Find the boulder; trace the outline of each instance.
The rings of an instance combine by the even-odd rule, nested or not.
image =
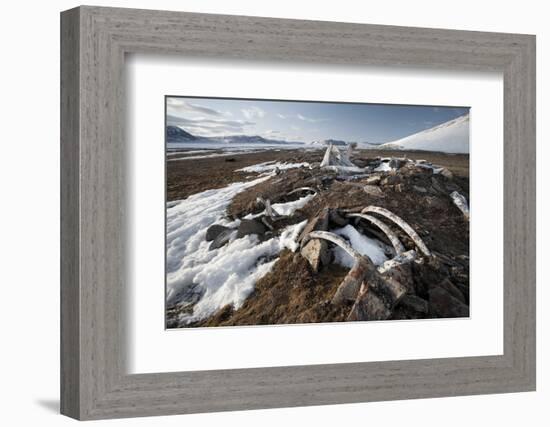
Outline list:
[[[327,231],[329,223],[330,211],[327,207],[321,211],[321,213],[316,216],[308,222],[297,240],[300,242],[312,231]]]
[[[218,235],[223,232],[227,230],[229,230],[229,228],[218,224],[214,224],[207,229],[206,236],[206,241],[211,241],[215,240]]]
[[[446,318],[463,317],[469,317],[469,307],[449,293],[444,287],[434,287],[428,291],[429,297],[429,312],[434,317]]]
[[[301,255],[306,259],[312,268],[314,272],[318,272],[322,264],[323,265],[327,265],[330,261],[330,255],[327,242],[325,240],[317,239],[313,239],[306,244],[300,251]]]
[[[399,169],[403,166],[405,165],[406,161],[405,159],[393,158],[392,158],[389,163],[389,166],[393,169]]]
[[[453,174],[449,169],[445,168],[441,168],[441,169],[439,172],[441,175],[448,179],[453,179],[454,175]]]
[[[415,295],[409,295],[411,294],[405,296],[401,299],[400,304],[408,309],[412,310],[416,312],[427,314],[428,313],[429,307],[428,302],[422,298]]]
[[[349,222],[347,218],[342,215],[339,210],[335,209],[330,209],[329,214],[329,220],[334,224],[341,227],[347,226]]]
[[[255,219],[242,219],[237,231],[237,238],[241,238],[247,235],[254,234],[261,236],[267,231],[267,227],[260,221]]]
[[[418,192],[421,193],[427,193],[427,189],[426,188],[415,185],[413,185],[413,189]]]
[[[380,183],[381,177],[382,176],[376,175],[372,176],[371,176],[365,180],[365,183],[368,185],[377,185]]]
[[[454,297],[461,301],[462,303],[466,303],[466,300],[463,294],[459,289],[457,286],[456,286],[447,278],[437,285],[439,287],[444,289]]]
[[[364,187],[363,185],[363,190],[368,194],[375,197],[383,197],[384,195],[380,187],[373,185],[365,185]]]
[[[219,233],[209,246],[209,250],[217,249],[222,247],[228,243],[235,232],[235,230],[231,229],[227,229]]]

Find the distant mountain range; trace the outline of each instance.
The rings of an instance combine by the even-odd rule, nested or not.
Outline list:
[[[170,125],[166,127],[166,138],[168,143],[177,143],[194,142],[198,141],[203,142],[212,142],[234,144],[302,144],[299,142],[291,142],[265,138],[258,135],[234,135],[219,137],[201,137],[193,135],[190,133],[177,126],[172,126]]]
[[[364,149],[379,149],[412,150],[434,151],[452,153],[469,153],[469,113],[434,127],[394,141],[382,144],[377,144],[366,142],[357,142],[357,148]],[[293,145],[326,146],[330,145],[337,146],[346,146],[353,142],[333,139],[320,140],[307,143],[278,140],[266,138],[258,135],[234,135],[219,137],[198,137],[177,126],[166,126],[166,137],[168,143],[185,143],[189,142],[210,143],[219,143],[241,145],[263,144],[268,145]]]
[[[166,137],[168,142],[181,142],[192,141],[197,140],[197,137],[176,126],[166,126]]]

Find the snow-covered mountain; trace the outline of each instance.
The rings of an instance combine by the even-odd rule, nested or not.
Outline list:
[[[450,153],[469,153],[469,114],[467,114],[434,127],[417,133],[398,140],[383,144],[378,147],[381,149],[419,150],[426,151],[434,151]]]
[[[180,142],[193,141],[197,139],[195,136],[176,126],[166,126],[166,136],[168,142]]]
[[[273,145],[300,144],[302,143],[265,138],[258,135],[232,135],[220,137],[202,137],[193,135],[178,126],[172,126],[170,125],[166,127],[166,132],[167,142],[172,143],[189,143],[187,142],[219,143],[241,145],[253,145],[260,144]]]

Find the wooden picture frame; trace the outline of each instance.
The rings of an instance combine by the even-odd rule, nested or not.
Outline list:
[[[61,413],[79,419],[96,419],[300,406],[535,390],[535,36],[508,34],[232,16],[82,6],[61,13]],[[128,375],[125,369],[125,312],[126,252],[125,199],[124,62],[126,53],[157,53],[205,57],[286,61],[314,64],[413,66],[455,70],[488,70],[504,73],[504,320],[503,355],[434,359]]]

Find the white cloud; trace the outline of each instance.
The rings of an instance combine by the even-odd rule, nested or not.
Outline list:
[[[245,132],[245,127],[254,125],[256,123],[243,120],[237,120],[215,119],[203,117],[199,117],[191,119],[169,114],[167,116],[167,126],[178,126],[189,132],[198,136],[215,136],[233,134],[239,134]]]
[[[317,119],[304,116],[301,114],[297,114],[297,118],[303,121],[305,121],[313,123],[317,123],[320,122],[328,120],[326,119]]]
[[[242,109],[241,111],[245,117],[249,120],[257,118],[263,118],[265,115],[265,111],[264,111],[260,108],[256,106],[251,106],[253,107]]]
[[[219,111],[212,108],[202,106],[197,104],[191,103],[187,101],[180,98],[167,98],[167,107],[168,113],[177,114],[177,113],[188,112],[204,114],[211,116],[221,116],[224,114]]]
[[[285,120],[288,119],[293,118],[308,122],[315,123],[326,121],[329,119],[321,119],[311,118],[298,113],[299,114],[293,115],[287,115],[279,113],[276,115],[281,119]]]

